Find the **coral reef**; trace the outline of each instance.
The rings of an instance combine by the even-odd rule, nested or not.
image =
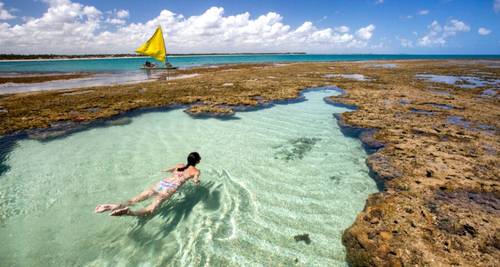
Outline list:
[[[347,260],[354,266],[376,266],[431,265],[496,266],[500,257],[499,149],[500,99],[496,93],[483,94],[497,91],[498,84],[488,82],[473,88],[421,79],[416,75],[423,74],[475,77],[488,81],[499,80],[500,68],[489,68],[491,61],[431,61],[415,60],[407,61],[297,63],[291,64],[249,64],[221,66],[217,68],[200,68],[178,71],[178,75],[201,74],[192,78],[108,87],[98,87],[67,91],[50,91],[0,96],[0,133],[4,135],[29,132],[56,126],[62,129],[70,125],[83,125],[91,121],[108,118],[145,107],[154,108],[183,104],[192,116],[216,114],[231,115],[235,112],[275,101],[297,101],[302,89],[323,86],[337,86],[345,90],[344,94],[326,99],[327,103],[338,104],[357,109],[336,115],[343,133],[360,138],[371,153],[367,160],[372,175],[380,184],[381,192],[369,196],[365,208],[358,216],[351,227],[344,232],[343,241],[347,251]],[[316,142],[293,141],[285,147],[285,160],[302,151]],[[358,74],[371,79],[367,80],[345,79],[334,74]],[[374,68],[372,64],[394,64],[398,67]],[[335,182],[342,177],[331,177]]]

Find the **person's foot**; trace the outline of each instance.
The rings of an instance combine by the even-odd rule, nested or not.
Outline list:
[[[124,207],[124,208],[113,210],[110,215],[111,216],[120,216],[128,214],[129,210],[129,208],[128,207]]]
[[[101,213],[103,212],[112,210],[118,207],[120,205],[112,204],[100,204],[102,205],[98,205],[95,209],[96,214],[97,213]]]

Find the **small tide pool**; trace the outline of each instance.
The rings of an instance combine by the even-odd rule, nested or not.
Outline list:
[[[368,78],[361,74],[326,74],[322,77],[329,78],[340,78],[352,80],[361,81],[368,81],[372,79]]]
[[[482,87],[490,85],[500,85],[500,79],[488,79],[488,80],[477,77],[465,76],[451,76],[443,75],[423,74],[419,74],[415,77],[430,82],[443,83],[451,85],[455,85],[461,88],[467,89],[471,89],[479,87]]]
[[[94,128],[49,141],[21,140],[5,155],[0,177],[0,261],[2,266],[277,266],[346,266],[345,250],[341,242],[342,232],[352,224],[356,216],[363,208],[368,195],[377,191],[377,186],[369,176],[365,160],[367,156],[359,140],[347,137],[342,134],[332,113],[343,112],[347,109],[326,104],[322,98],[339,93],[331,90],[305,92],[305,102],[279,105],[253,112],[238,112],[234,120],[194,119],[179,109],[163,112],[150,112],[132,117],[129,124]],[[129,217],[118,218],[94,213],[96,204],[119,202],[129,199],[167,175],[159,171],[183,161],[191,150],[201,153],[201,186],[187,184],[152,217],[140,219]],[[308,234],[311,242],[296,241],[293,236]]]

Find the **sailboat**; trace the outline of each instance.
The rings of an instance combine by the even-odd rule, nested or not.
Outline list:
[[[168,62],[166,49],[162,31],[161,26],[158,26],[155,32],[148,41],[147,41],[138,48],[136,50],[137,53],[144,55],[150,56],[154,58],[159,61],[163,62],[166,66],[157,66],[153,63],[146,62],[140,69],[178,69]]]

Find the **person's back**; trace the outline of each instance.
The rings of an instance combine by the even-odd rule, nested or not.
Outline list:
[[[183,164],[178,164],[177,167],[172,173],[172,177],[166,179],[170,181],[177,183],[179,187],[181,186],[187,181],[194,178],[195,177],[199,176],[200,171],[194,166],[187,166]],[[194,182],[196,183],[200,182],[195,180]]]

